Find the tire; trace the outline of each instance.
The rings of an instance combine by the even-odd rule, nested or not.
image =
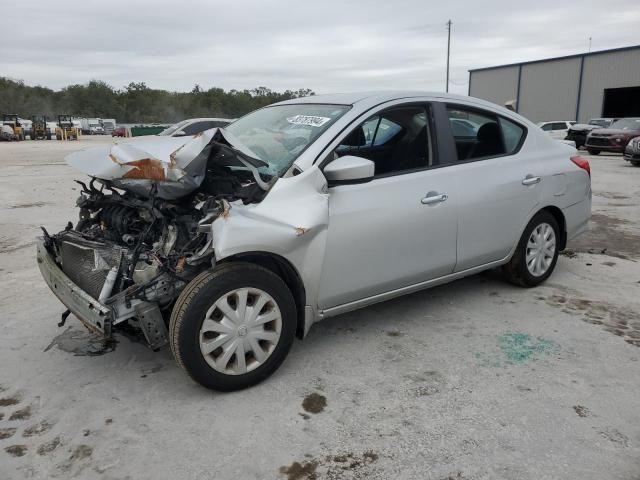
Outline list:
[[[639,167],[640,167],[640,161],[636,161],[632,160],[630,162],[632,166]]]
[[[601,151],[600,150],[587,148],[588,153],[591,155],[599,155]]]
[[[525,229],[519,241],[513,256],[509,262],[503,268],[503,272],[506,279],[513,284],[527,288],[537,286],[546,280],[552,273],[556,265],[559,252],[559,248],[560,234],[558,224],[555,218],[548,211],[540,211],[534,216]],[[539,263],[534,259],[541,255],[534,255],[533,267],[527,265],[527,254],[530,249],[528,245],[535,231],[539,233],[544,232],[549,232],[549,227],[552,232],[554,241],[552,250],[553,254],[550,256],[540,252],[543,256]],[[538,272],[534,271],[539,268]]]
[[[186,371],[193,380],[207,388],[220,391],[232,391],[247,388],[260,382],[272,374],[282,364],[290,349],[295,335],[297,320],[295,303],[292,294],[282,279],[272,272],[262,267],[248,263],[235,262],[221,265],[194,278],[181,293],[172,310],[169,327],[170,346],[177,363]],[[247,306],[263,301],[267,301],[258,314],[266,318],[272,316],[280,318],[260,325],[249,326],[247,315],[251,317],[251,311],[235,324],[232,316],[219,309],[218,304],[236,314],[233,303],[237,307],[242,304],[242,291],[249,291],[245,296]],[[209,326],[214,325],[219,328],[231,326],[232,332],[226,333],[205,326],[205,317]],[[200,349],[222,341],[226,341],[207,354]],[[277,336],[279,329],[279,337],[271,341],[256,339],[259,335]],[[239,342],[242,346],[242,361],[233,347]],[[258,353],[252,345],[257,346],[262,354]],[[232,349],[235,353],[229,354]]]

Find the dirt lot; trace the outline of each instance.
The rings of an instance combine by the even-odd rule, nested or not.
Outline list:
[[[0,479],[43,478],[122,479],[349,479],[353,478],[488,479],[639,479],[640,471],[640,168],[629,167],[620,156],[590,158],[593,172],[594,210],[592,231],[571,246],[547,284],[531,291],[511,287],[491,272],[316,324],[305,341],[297,341],[288,360],[272,378],[251,390],[222,395],[201,389],[177,368],[168,349],[155,353],[123,336],[108,346],[90,336],[73,316],[62,329],[55,326],[63,308],[45,286],[35,265],[33,239],[42,224],[55,232],[77,216],[74,205],[78,190],[72,179],[81,177],[63,163],[65,153],[111,139],[87,138],[78,142],[30,141],[0,145]]]

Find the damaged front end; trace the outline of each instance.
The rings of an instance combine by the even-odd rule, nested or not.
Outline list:
[[[77,201],[79,221],[53,236],[44,231],[37,244],[37,260],[44,279],[63,304],[91,330],[110,336],[119,328],[140,329],[150,347],[156,349],[167,343],[167,321],[177,296],[194,277],[214,264],[212,226],[214,219],[229,214],[230,202],[259,203],[278,177],[259,171],[265,165],[240,144],[234,144],[222,130],[214,129],[178,144],[175,139],[117,145],[106,151],[86,151],[71,155],[67,160],[69,164],[88,173],[93,178],[87,183],[80,182],[81,194]]]

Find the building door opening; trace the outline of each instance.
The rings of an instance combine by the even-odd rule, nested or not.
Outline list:
[[[640,117],[640,86],[635,87],[613,88],[604,90],[604,94],[602,116],[606,118]]]

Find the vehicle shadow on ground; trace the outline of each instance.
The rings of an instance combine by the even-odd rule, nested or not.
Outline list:
[[[424,290],[372,305],[358,310],[322,320],[312,326],[306,338],[300,343],[303,349],[305,345],[333,341],[334,336],[345,332],[352,333],[357,331],[359,334],[376,338],[385,333],[390,336],[400,336],[400,331],[412,328],[418,318],[421,323],[431,323],[438,325],[449,320],[428,314],[432,310],[441,310],[442,306],[454,305],[461,298],[468,299],[493,296],[503,293],[523,290],[506,282],[503,278],[499,270],[490,270],[443,285]]]

